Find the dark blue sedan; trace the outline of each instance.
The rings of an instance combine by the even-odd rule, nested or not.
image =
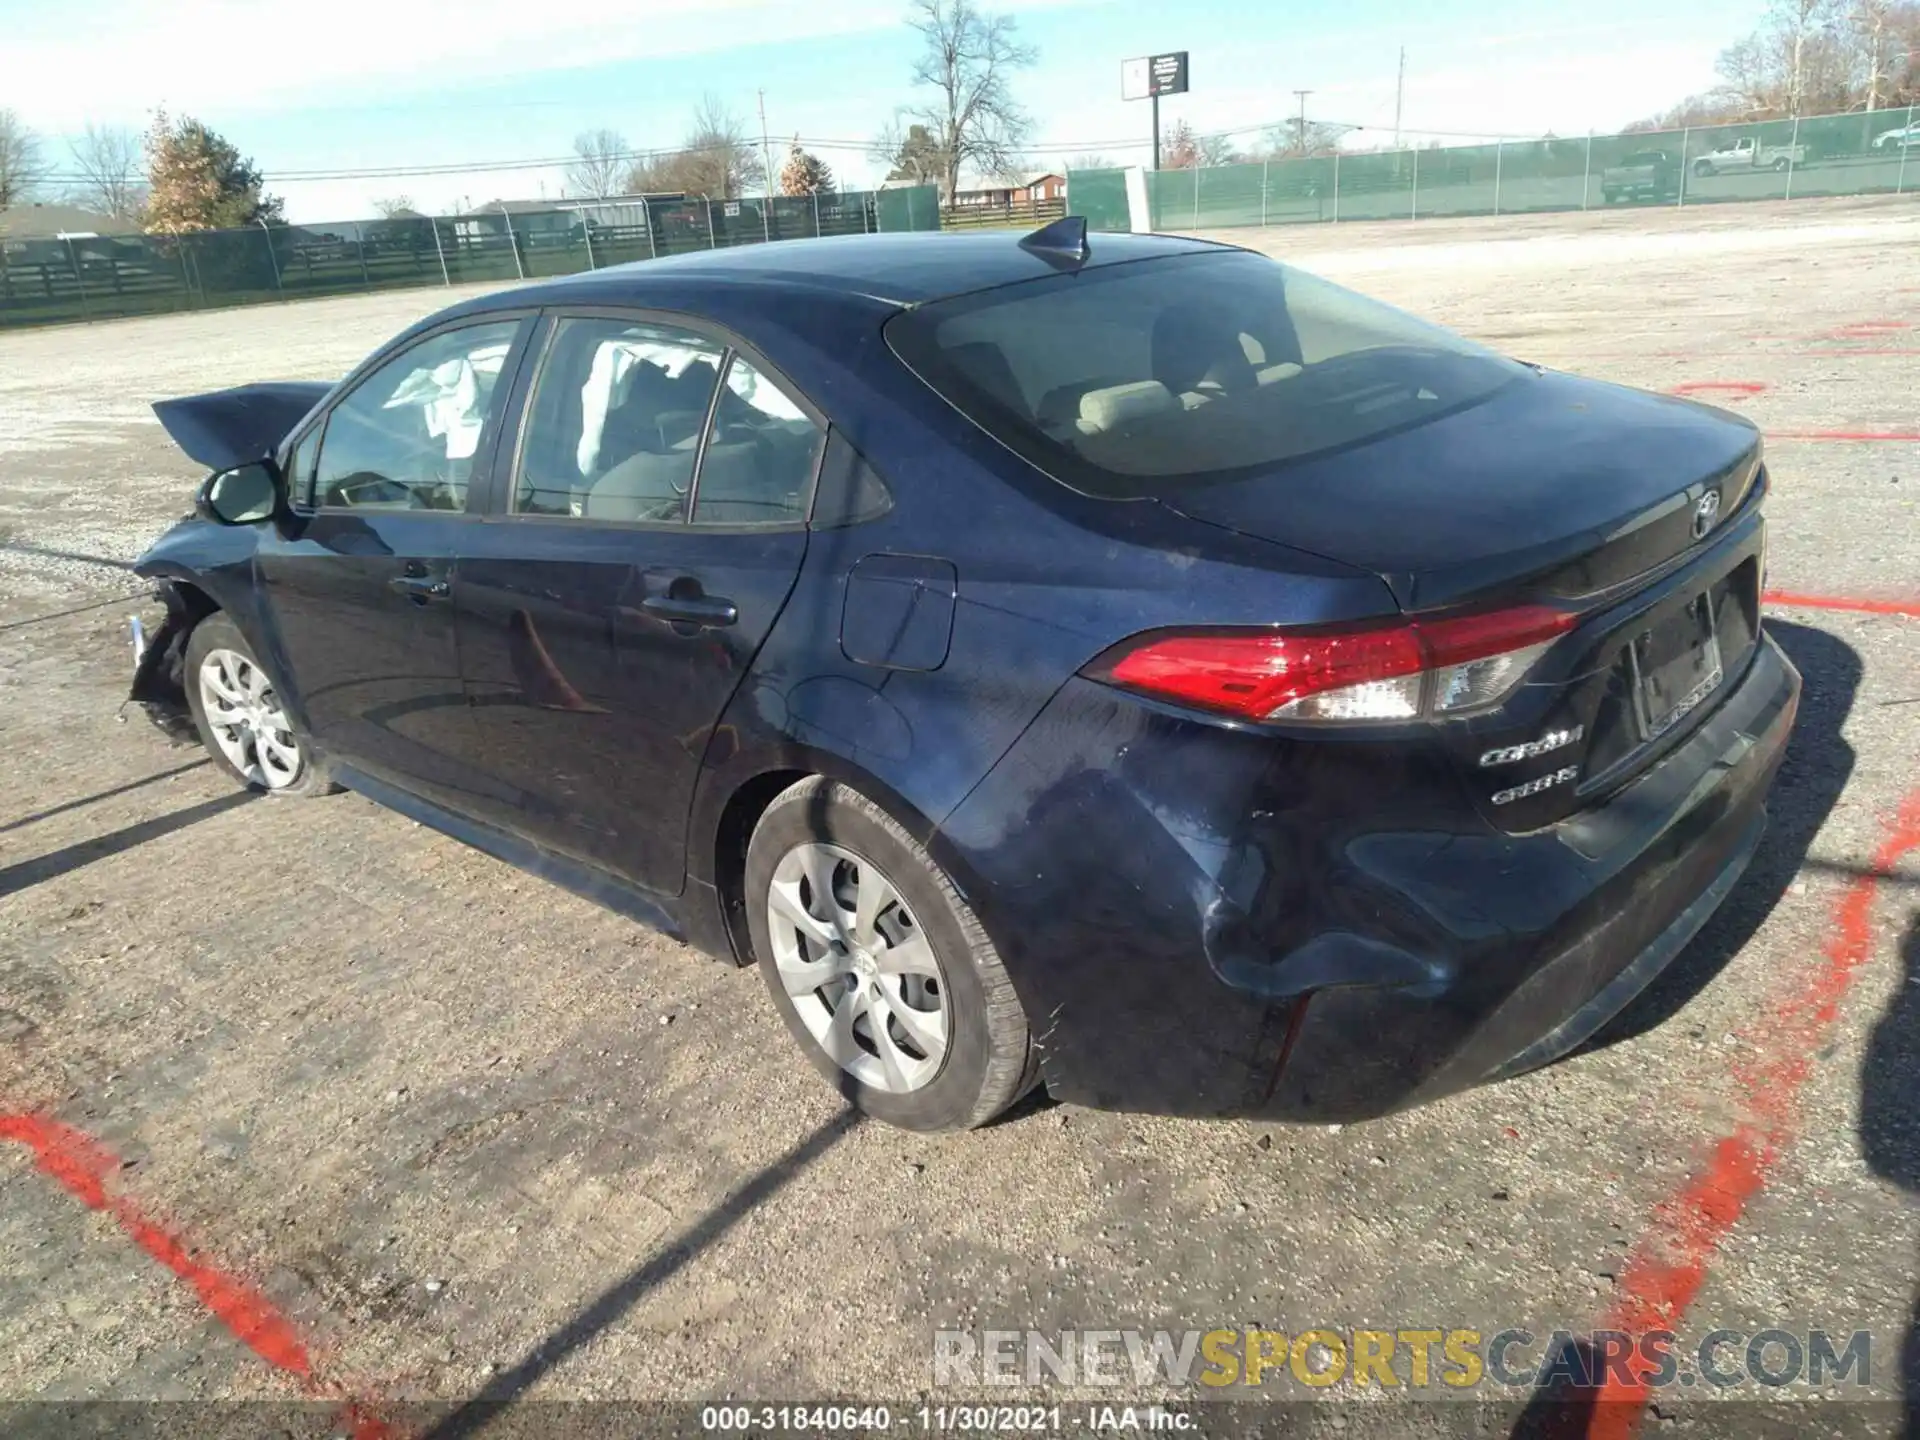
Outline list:
[[[1726,896],[1754,851],[1798,699],[1798,676],[1760,628],[1767,475],[1756,430],[1726,412],[1529,367],[1257,254],[1179,238],[1095,235],[1068,221],[1035,236],[865,236],[690,255],[528,286],[455,305],[394,339],[338,385],[264,384],[155,406],[176,441],[212,470],[197,509],[141,560],[169,609],[138,664],[134,696],[247,785],[285,796],[348,788],[732,961],[757,964],[800,1049],[861,1109],[917,1130],[981,1125],[1042,1080],[1061,1100],[1151,1112],[1340,1121],[1375,1115],[1547,1062],[1583,1042],[1667,964]]]

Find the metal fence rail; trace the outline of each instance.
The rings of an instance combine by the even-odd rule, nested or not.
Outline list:
[[[1682,205],[1920,192],[1920,109],[1904,109],[1631,134],[1597,135],[1309,157],[1151,173],[1146,176],[1151,225],[1157,230],[1574,211],[1640,204]],[[1096,228],[1125,231],[1131,224],[1123,170],[1069,172],[1069,208]],[[1626,166],[1630,157],[1663,156],[1658,165]]]
[[[729,201],[659,198],[589,203],[558,209],[255,227],[180,235],[89,236],[44,240],[10,240],[0,233],[0,328],[248,304],[403,287],[510,281],[558,276],[689,251],[819,236],[939,229],[936,189],[926,186],[870,192]]]

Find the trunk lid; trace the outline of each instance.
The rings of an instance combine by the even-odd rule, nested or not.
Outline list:
[[[1552,645],[1518,686],[1488,711],[1434,723],[1475,806],[1499,828],[1520,832],[1551,824],[1614,793],[1678,746],[1735,686],[1756,652],[1765,535],[1759,434],[1742,418],[1699,405],[1550,373],[1510,385],[1484,403],[1402,433],[1244,481],[1186,488],[1163,501],[1191,516],[1375,571],[1407,610],[1571,602],[1582,612],[1575,628]]]
[[[333,387],[327,382],[264,382],[213,392],[155,402],[152,407],[162,426],[185,454],[214,471],[234,468],[273,455],[280,443]]]
[[[1424,611],[1493,595],[1571,596],[1609,589],[1670,561],[1694,544],[1695,513],[1708,490],[1718,490],[1717,518],[1738,510],[1758,459],[1760,436],[1744,419],[1703,405],[1550,372],[1517,380],[1479,405],[1359,446],[1299,461],[1254,479],[1179,487],[1161,496],[1163,503],[1189,516],[1380,573],[1404,608]]]

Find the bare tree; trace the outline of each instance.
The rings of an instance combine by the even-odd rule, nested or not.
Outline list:
[[[74,165],[81,179],[74,187],[74,198],[84,207],[124,221],[136,220],[144,208],[147,193],[141,139],[133,130],[116,127],[97,127],[89,122],[82,136],[70,145]]]
[[[691,127],[679,150],[655,154],[634,164],[626,176],[628,193],[681,193],[713,199],[733,199],[763,187],[766,169],[758,146],[748,140],[744,125],[717,97],[708,95],[696,110]]]
[[[415,207],[412,198],[406,195],[405,194],[373,200],[373,207],[377,214],[384,219],[421,218],[420,213]]]
[[[580,133],[574,140],[575,160],[567,166],[565,175],[568,194],[578,197],[602,199],[621,193],[632,166],[631,148],[623,135],[613,129],[601,128]]]
[[[1216,134],[1196,137],[1196,149],[1199,165],[1204,166],[1220,166],[1234,163],[1242,158],[1236,151],[1230,136]]]
[[[1920,0],[1772,0],[1763,26],[1724,49],[1717,62],[1721,83],[1713,92],[1690,97],[1659,115],[1628,128],[1638,131],[1897,107],[1913,102],[1920,90]]]
[[[1069,172],[1076,170],[1099,170],[1121,168],[1119,162],[1104,154],[1090,152],[1076,155],[1067,163]]]
[[[1911,31],[1920,31],[1920,6],[1899,3],[1895,0],[1856,0],[1846,22],[1865,73],[1862,79],[1865,91],[1864,108],[1869,112],[1881,109],[1886,102],[1888,89],[1896,74],[1893,68],[1898,58],[1914,62],[1911,52],[1902,57],[1899,39],[1903,19]]]
[[[1303,135],[1298,117],[1265,130],[1258,154],[1248,155],[1248,159],[1296,159],[1304,157],[1328,157],[1340,149],[1340,141],[1349,128],[1337,124],[1308,121]],[[1393,149],[1388,144],[1374,147],[1383,151]]]
[[[1165,169],[1184,169],[1197,168],[1201,163],[1199,140],[1188,121],[1179,120],[1172,128],[1162,143],[1161,166]]]
[[[682,146],[698,185],[688,188],[713,198],[734,198],[766,186],[765,163],[758,146],[748,140],[744,124],[716,96],[708,94],[695,111],[693,127]]]
[[[1015,22],[1010,16],[985,14],[970,0],[911,0],[907,24],[921,35],[924,49],[913,70],[912,83],[933,92],[925,103],[903,108],[895,123],[924,129],[939,160],[938,182],[944,199],[951,203],[963,166],[993,177],[1012,173],[1019,148],[1033,131],[1031,118],[1012,96],[1012,75],[1035,62],[1038,52],[1017,40]]]
[[[38,136],[10,109],[0,108],[0,210],[21,203],[34,193],[47,173]]]

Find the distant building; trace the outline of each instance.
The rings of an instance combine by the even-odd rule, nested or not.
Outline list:
[[[1054,202],[1064,199],[1066,192],[1066,179],[1062,174],[1047,172],[1028,176],[1016,183],[956,191],[952,203],[957,207],[975,206],[1002,207]]]
[[[71,205],[31,203],[0,209],[0,236],[8,240],[50,240],[139,234],[139,225]]]

